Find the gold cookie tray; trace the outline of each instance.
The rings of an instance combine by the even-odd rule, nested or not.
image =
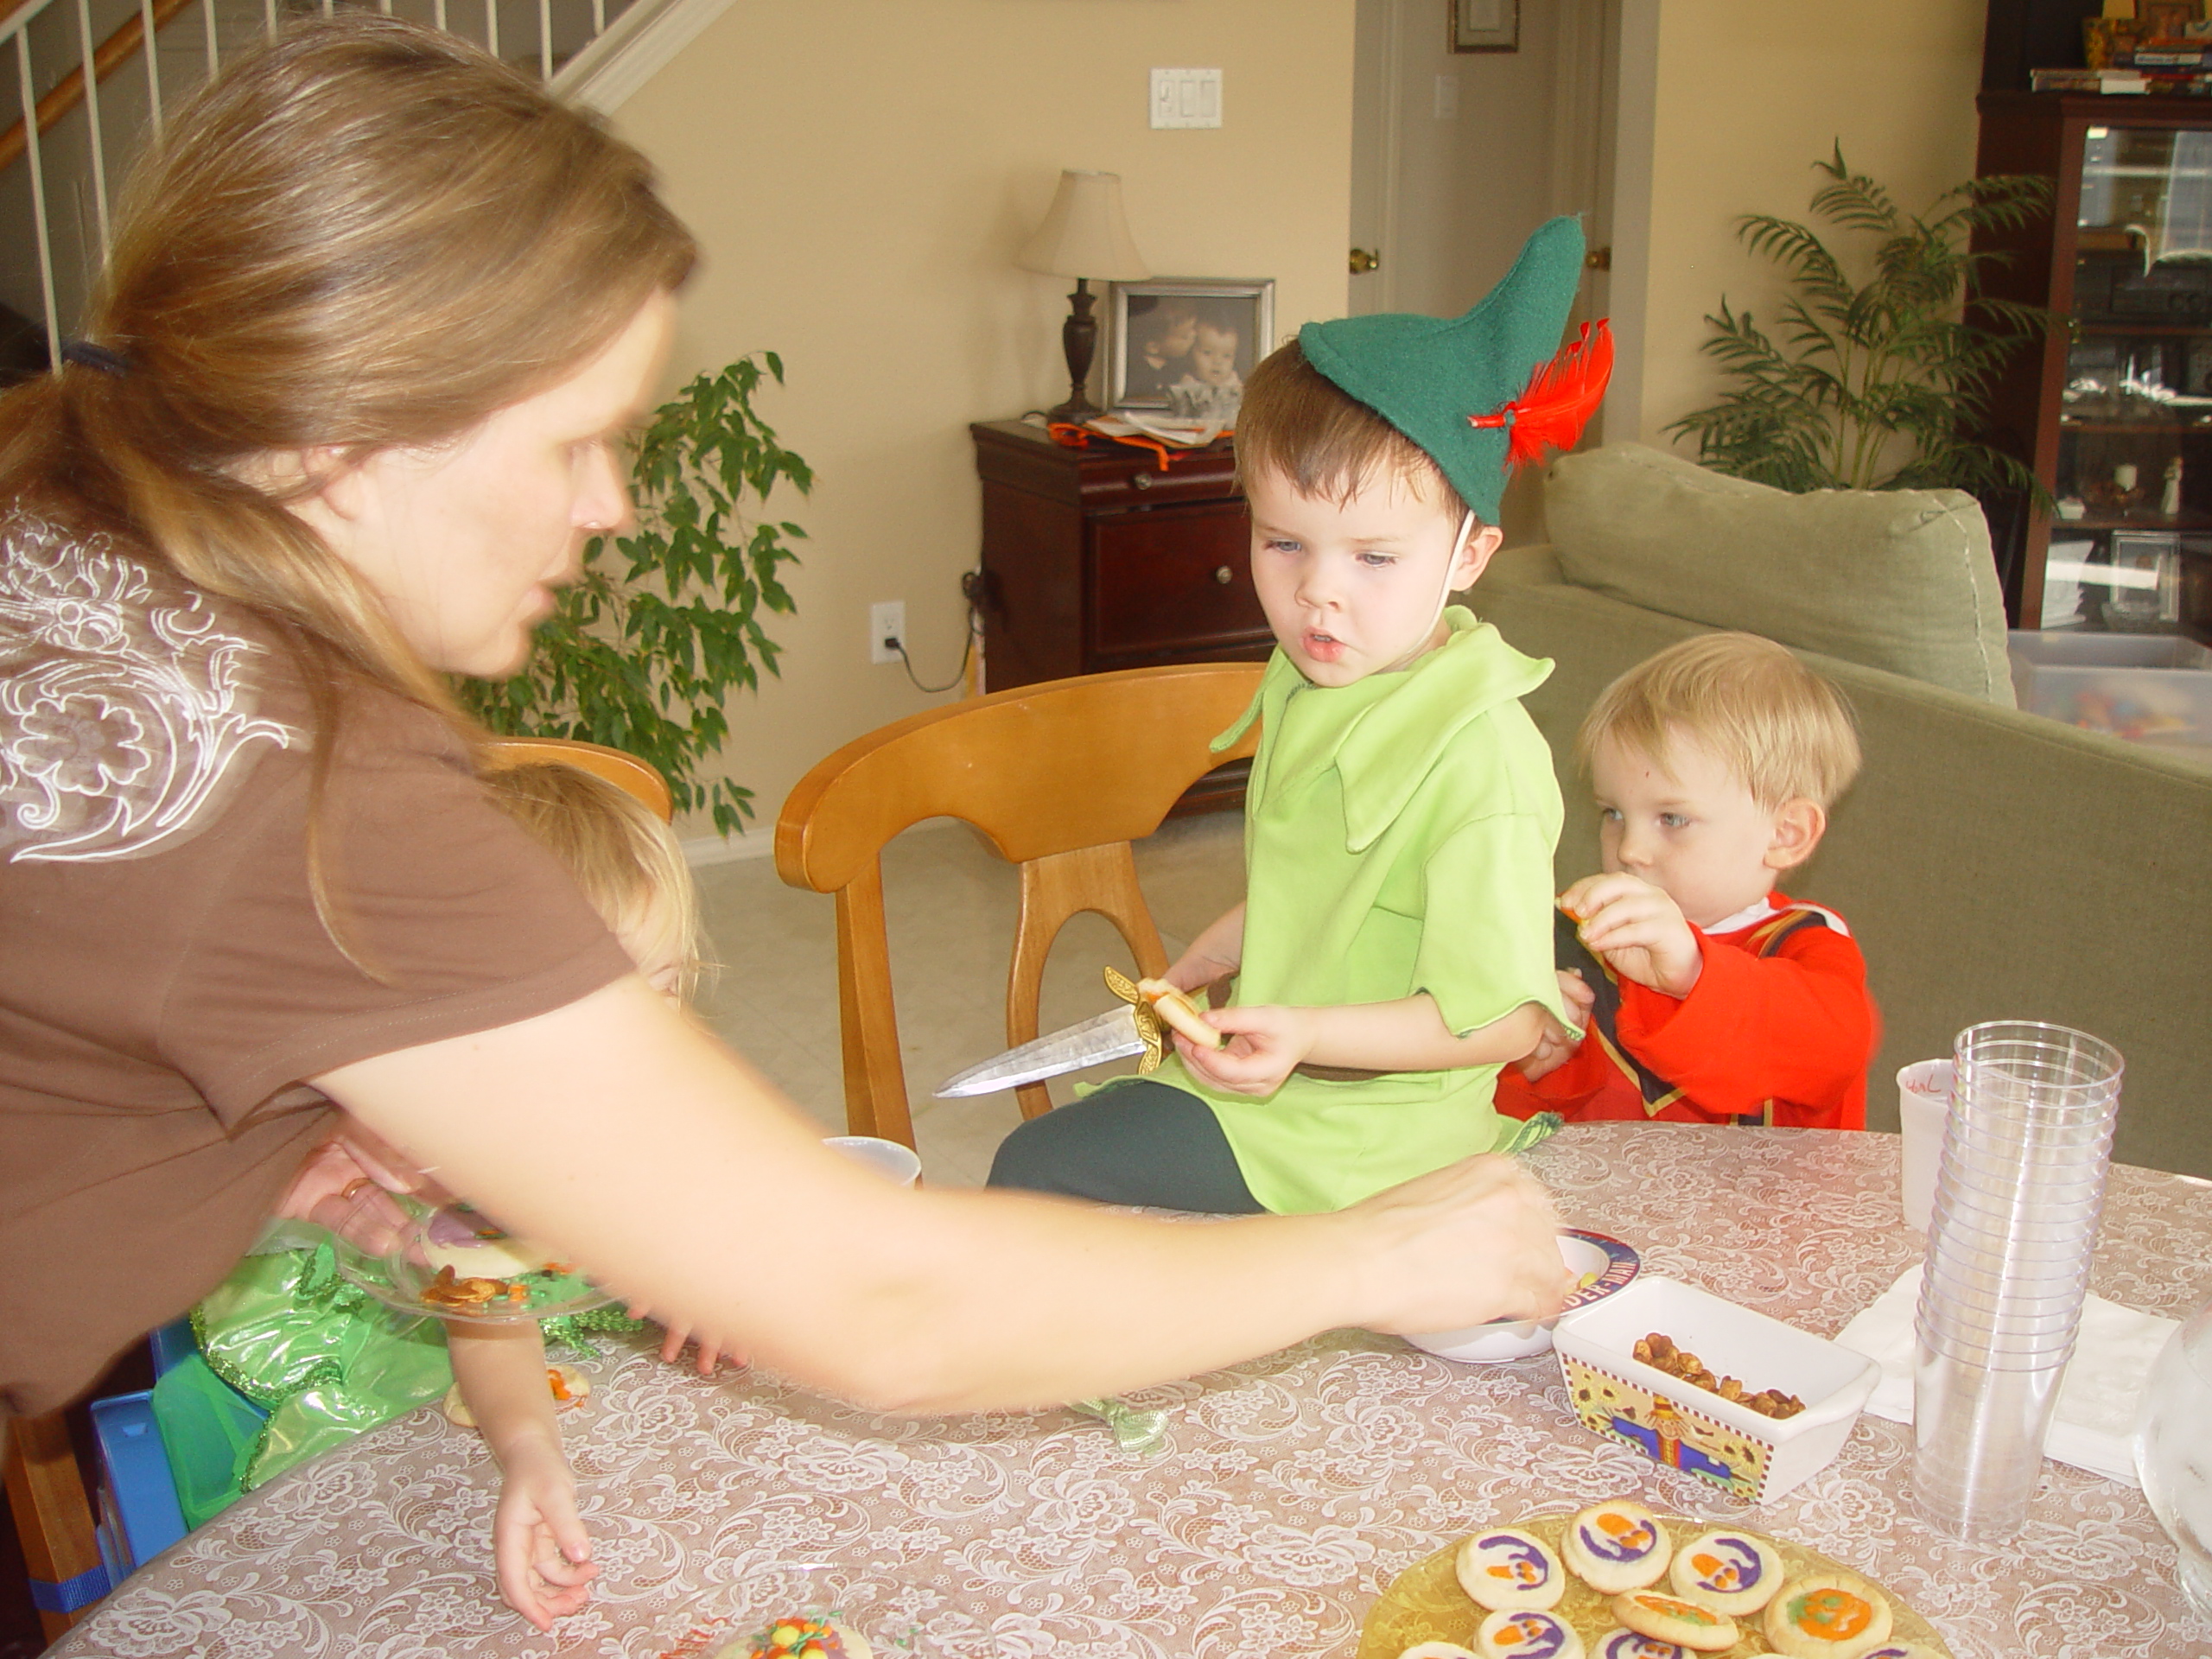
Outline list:
[[[1357,1659],[1396,1659],[1405,1649],[1424,1641],[1442,1640],[1472,1648],[1476,1629],[1486,1613],[1460,1587],[1453,1567],[1461,1537],[1405,1571],[1388,1586],[1363,1623]],[[1870,1575],[1802,1545],[1723,1520],[1695,1520],[1670,1514],[1657,1516],[1677,1547],[1707,1530],[1724,1529],[1760,1538],[1777,1551],[1784,1564],[1786,1580],[1816,1573],[1852,1572],[1879,1589],[1893,1611],[1891,1643],[1915,1642],[1948,1659],[1950,1650],[1929,1624],[1891,1590]],[[1554,1611],[1592,1647],[1618,1625],[1611,1612],[1611,1598],[1599,1593],[1569,1572],[1567,1592]],[[1479,1530],[1510,1527],[1529,1532],[1557,1553],[1572,1510],[1504,1520]],[[1734,1646],[1701,1659],[1747,1659],[1769,1650],[1756,1613],[1738,1621],[1745,1637]],[[1656,1587],[1672,1592],[1663,1574]]]

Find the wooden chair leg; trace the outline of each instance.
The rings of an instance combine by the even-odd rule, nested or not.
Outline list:
[[[880,864],[836,892],[841,1040],[849,1133],[891,1139],[912,1147],[914,1138],[898,1038]]]
[[[1132,852],[1127,842],[1114,842],[1038,858],[1020,866],[1020,904],[1007,995],[1007,1040],[1010,1047],[1033,1039],[1039,1033],[1039,1001],[1045,964],[1052,943],[1068,919],[1083,910],[1094,912],[1111,921],[1130,948],[1141,977],[1160,977],[1168,966],[1163,944],[1138,884]],[[1015,1090],[1024,1119],[1038,1117],[1052,1108],[1046,1086],[1040,1082]]]
[[[87,1612],[109,1588],[95,1537],[93,1522],[64,1413],[14,1420],[6,1425],[5,1486],[41,1621],[49,1642],[57,1639]]]

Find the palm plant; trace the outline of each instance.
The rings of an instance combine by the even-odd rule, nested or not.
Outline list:
[[[1904,214],[1881,184],[1847,168],[1838,143],[1833,158],[1814,163],[1828,179],[1811,197],[1812,213],[1837,229],[1875,238],[1870,281],[1854,285],[1840,255],[1809,226],[1764,213],[1743,216],[1737,228],[1746,246],[1781,265],[1795,289],[1782,302],[1779,342],[1724,299],[1704,349],[1724,363],[1732,385],[1720,400],[1672,423],[1667,430],[1697,435],[1701,462],[1719,471],[1790,490],[1954,487],[1979,492],[2018,489],[2046,504],[2049,496],[2026,465],[1974,438],[1992,379],[2009,353],[2055,323],[2050,311],[1982,294],[1978,278],[1984,264],[2005,256],[1967,246],[1974,230],[2018,227],[2048,208],[2050,181],[2037,175],[1994,175],[1970,180],[1940,194],[1921,215]]]
[[[632,480],[639,518],[634,534],[614,541],[626,569],[616,571],[604,537],[586,544],[582,580],[563,591],[524,671],[508,680],[456,682],[459,700],[488,728],[505,734],[583,739],[625,750],[655,765],[668,780],[678,810],[709,807],[717,832],[727,836],[753,815],[752,791],[724,777],[701,783],[698,767],[720,751],[729,731],[724,701],[734,689],[758,690],[760,672],[778,673],[779,648],[763,628],[763,613],[791,614],[794,603],[777,572],[798,556],[787,543],[806,535],[798,524],[765,517],[768,497],[782,483],[806,494],[814,475],[754,411],[752,398],[766,376],[783,384],[780,358],[764,351],[696,378],[657,414],[636,442]]]

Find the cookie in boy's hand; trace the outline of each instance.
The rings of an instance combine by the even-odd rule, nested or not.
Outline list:
[[[1147,978],[1137,981],[1137,988],[1163,1022],[1201,1048],[1217,1049],[1226,1046],[1228,1037],[1214,1028],[1205,1020],[1196,1004],[1186,994],[1166,981]]]

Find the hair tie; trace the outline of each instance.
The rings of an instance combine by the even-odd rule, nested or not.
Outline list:
[[[60,355],[63,361],[99,370],[109,375],[122,377],[129,372],[130,365],[127,358],[106,348],[81,340],[67,340],[63,342]]]

